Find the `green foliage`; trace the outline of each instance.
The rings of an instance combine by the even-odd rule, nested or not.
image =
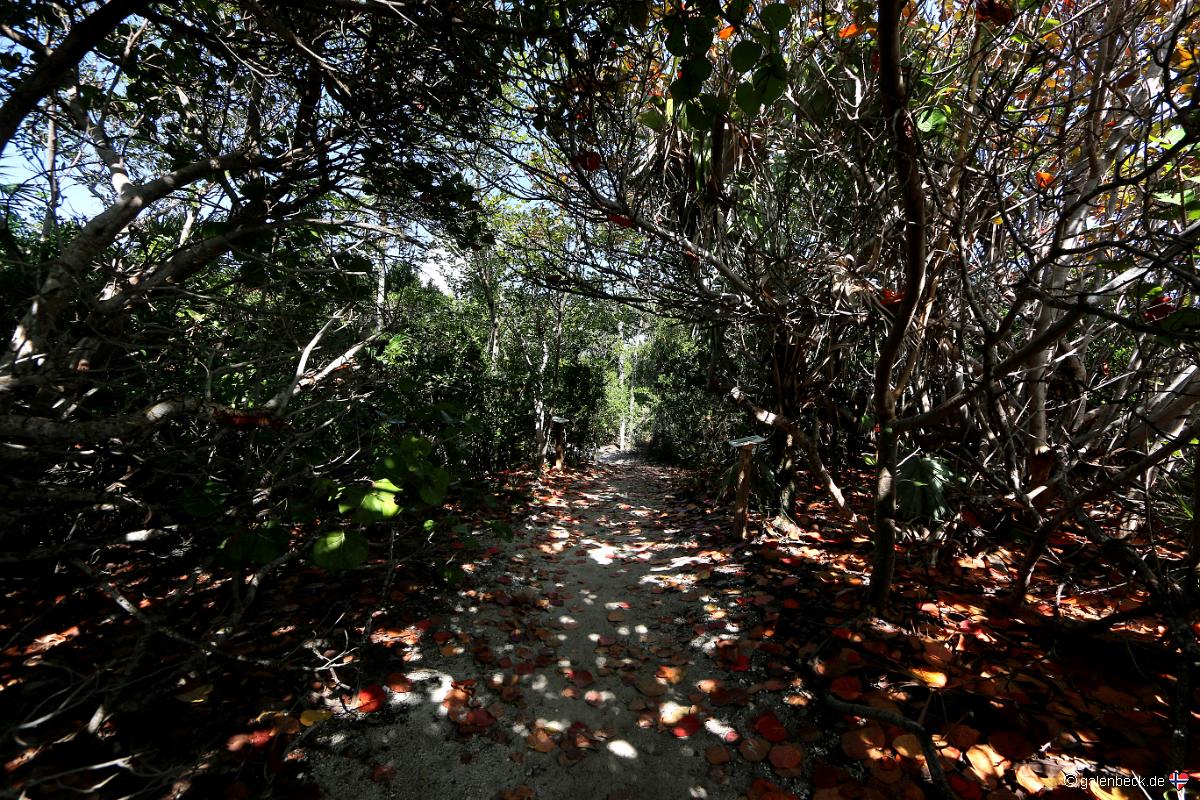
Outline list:
[[[350,569],[360,565],[367,559],[369,552],[367,539],[357,531],[336,530],[324,534],[314,542],[312,554],[313,561],[316,565],[329,570],[339,570]]]
[[[922,521],[941,522],[950,518],[954,513],[946,495],[956,481],[955,475],[945,460],[932,455],[923,454],[906,457],[898,466],[896,478],[896,491],[899,517],[907,521]]]

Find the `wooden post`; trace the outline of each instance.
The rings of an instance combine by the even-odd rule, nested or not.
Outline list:
[[[570,420],[562,417],[552,416],[553,430],[553,434],[555,449],[555,469],[560,471],[564,469],[565,459],[565,429]]]
[[[762,436],[751,436],[728,441],[729,445],[738,451],[739,460],[734,508],[734,519],[736,538],[743,541],[748,539],[750,483],[754,448],[767,440]]]

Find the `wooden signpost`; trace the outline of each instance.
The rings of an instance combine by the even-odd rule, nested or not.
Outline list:
[[[752,465],[752,460],[754,448],[768,440],[764,437],[755,435],[727,441],[729,445],[739,452],[739,459],[734,510],[734,519],[736,535],[739,540],[744,540],[748,538],[750,480]]]

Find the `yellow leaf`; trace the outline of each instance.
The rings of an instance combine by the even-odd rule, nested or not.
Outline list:
[[[308,727],[324,721],[332,717],[333,713],[326,709],[310,709],[301,713],[300,718],[300,722],[303,726]]]
[[[914,668],[910,670],[915,677],[927,685],[936,688],[941,688],[947,685],[948,679],[946,673],[934,670],[922,668]]]
[[[189,703],[201,703],[205,701],[214,688],[211,684],[205,684],[195,688],[190,691],[175,695],[176,699],[182,702]]]

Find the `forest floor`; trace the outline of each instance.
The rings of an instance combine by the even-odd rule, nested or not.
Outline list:
[[[403,676],[385,696],[394,713],[388,721],[345,719],[321,733],[311,772],[332,798],[541,798],[545,800],[588,798],[733,798],[745,793],[753,778],[769,778],[771,745],[759,742],[747,760],[737,754],[743,715],[772,709],[799,734],[804,727],[803,709],[786,706],[781,695],[787,681],[762,682],[761,669],[750,670],[750,651],[725,665],[716,649],[723,634],[747,632],[731,618],[737,597],[724,598],[700,586],[697,573],[713,569],[739,573],[708,541],[725,528],[698,506],[676,498],[667,469],[629,460],[549,479],[548,491],[492,580],[464,591],[453,613],[434,622],[424,645],[405,652]],[[773,761],[795,780],[803,746],[798,738],[775,745]]]
[[[965,799],[1146,797],[1138,788],[1084,787],[1087,779],[1155,775],[1169,748],[1175,663],[1156,643],[1153,624],[1106,641],[1047,636],[1036,608],[1022,622],[978,587],[992,584],[1014,554],[1000,547],[984,555],[961,554],[936,567],[902,562],[899,624],[859,613],[869,542],[810,502],[794,531],[745,544],[730,541],[726,510],[710,501],[691,501],[681,487],[685,473],[633,460],[542,477],[530,515],[515,541],[460,592],[452,612],[391,633],[399,643],[397,671],[355,699],[371,712],[331,719],[314,738],[306,771],[329,798],[449,798],[647,800],[690,798],[770,800],[933,796],[919,737],[869,713],[893,714],[920,723],[933,738],[953,793]],[[830,696],[856,704],[863,715],[835,713],[822,700]],[[1192,762],[1198,714],[1189,708],[1184,726],[1193,728]],[[1106,596],[1098,606],[1130,600]]]
[[[727,505],[693,490],[695,473],[625,458],[544,474],[515,471],[480,489],[489,507],[476,522],[428,540],[395,529],[395,556],[380,536],[368,565],[333,573],[294,558],[270,583],[235,634],[207,651],[194,644],[224,627],[239,578],[200,564],[189,576],[172,559],[174,543],[161,544],[161,560],[126,545],[99,551],[74,570],[18,568],[6,583],[0,689],[5,727],[1,797],[329,798],[333,800],[674,800],[678,798],[769,800],[866,800],[935,798],[923,743],[935,748],[951,795],[966,800],[1162,798],[1169,752],[1200,776],[1200,691],[1181,682],[1183,660],[1153,613],[1137,616],[1146,595],[1075,530],[1056,536],[1020,611],[1001,597],[1023,545],[997,534],[936,551],[909,542],[901,549],[892,608],[885,619],[862,612],[872,541],[835,517],[818,495],[803,500],[787,530],[757,527],[753,542],[733,541]],[[1106,629],[1081,632],[1079,626],[1130,608],[1132,617]],[[1183,563],[1181,547],[1145,538],[1164,563]],[[487,531],[487,520],[513,525],[511,541]],[[1136,775],[1160,783],[1124,788]],[[867,486],[866,476],[852,473],[848,485]]]

